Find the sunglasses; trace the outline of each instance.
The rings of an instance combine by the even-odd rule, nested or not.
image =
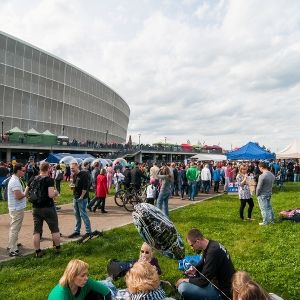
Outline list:
[[[145,254],[149,254],[150,252],[149,251],[141,250],[140,252],[144,254],[145,252]]]

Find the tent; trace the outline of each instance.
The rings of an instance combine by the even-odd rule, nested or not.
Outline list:
[[[300,140],[295,140],[294,142],[289,145],[281,151],[276,154],[276,157],[279,159],[283,159],[296,158],[300,159]]]
[[[26,142],[28,144],[41,144],[42,138],[41,134],[39,132],[32,128],[33,129],[29,129],[25,134]]]
[[[211,154],[202,153],[195,155],[190,158],[193,159],[197,159],[199,161],[224,161],[226,160],[226,156],[225,155],[215,154]]]
[[[49,131],[50,130],[47,130],[42,133],[42,141],[41,141],[43,145],[56,145],[57,143],[57,136]]]
[[[59,163],[59,162],[63,157],[70,156],[74,157],[75,159],[78,158],[82,159],[83,161],[86,158],[91,158],[96,159],[92,155],[84,153],[80,154],[61,153],[51,153],[46,159],[47,162],[52,163]]]
[[[24,134],[26,133],[17,127],[15,127],[13,128],[12,129],[8,131],[9,137],[9,141],[13,143],[21,143],[19,142],[23,143],[24,141]]]
[[[252,142],[250,142],[245,145],[238,149],[239,150],[232,151],[226,154],[228,160],[250,160],[269,159],[275,159],[275,154],[267,151],[261,147],[256,143]]]

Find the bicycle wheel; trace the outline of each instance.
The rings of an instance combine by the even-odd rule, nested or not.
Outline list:
[[[134,206],[139,203],[141,202],[141,201],[137,195],[135,194],[128,194],[124,202],[124,207],[127,211],[132,212],[134,211]]]
[[[124,190],[119,190],[116,194],[115,193],[114,200],[117,206],[122,207],[124,206],[124,203],[126,195],[126,191]]]

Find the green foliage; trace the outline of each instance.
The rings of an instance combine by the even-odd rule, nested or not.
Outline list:
[[[288,300],[300,300],[299,276],[300,272],[300,245],[299,240],[300,230],[299,223],[280,220],[277,216],[275,225],[265,226],[257,226],[261,219],[259,209],[256,200],[253,217],[257,221],[241,221],[238,214],[239,206],[239,201],[235,195],[225,195],[171,212],[171,218],[184,238],[190,227],[198,227],[208,238],[220,241],[229,250],[236,269],[246,271],[269,292],[273,292]],[[78,258],[90,263],[90,276],[96,279],[104,279],[106,275],[106,266],[109,259],[114,258],[125,260],[137,258],[142,241],[133,225],[130,225],[111,230],[105,233],[103,237],[90,241],[84,244],[71,243],[63,246],[61,255],[55,256],[50,249],[43,258],[23,257],[0,264],[0,299],[46,299],[48,293],[57,283],[62,274],[65,267],[70,259]],[[288,183],[283,192],[275,192],[272,201],[276,217],[281,210],[299,206],[300,184]],[[162,279],[175,283],[182,275],[177,269],[177,262],[157,254],[163,272]],[[123,279],[116,281],[117,286],[124,287]],[[191,250],[186,243],[186,254],[192,254]]]

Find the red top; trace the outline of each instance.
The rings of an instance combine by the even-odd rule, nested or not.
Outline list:
[[[106,197],[106,196],[108,192],[107,182],[107,178],[106,175],[99,174],[97,177],[96,190],[96,197]]]

